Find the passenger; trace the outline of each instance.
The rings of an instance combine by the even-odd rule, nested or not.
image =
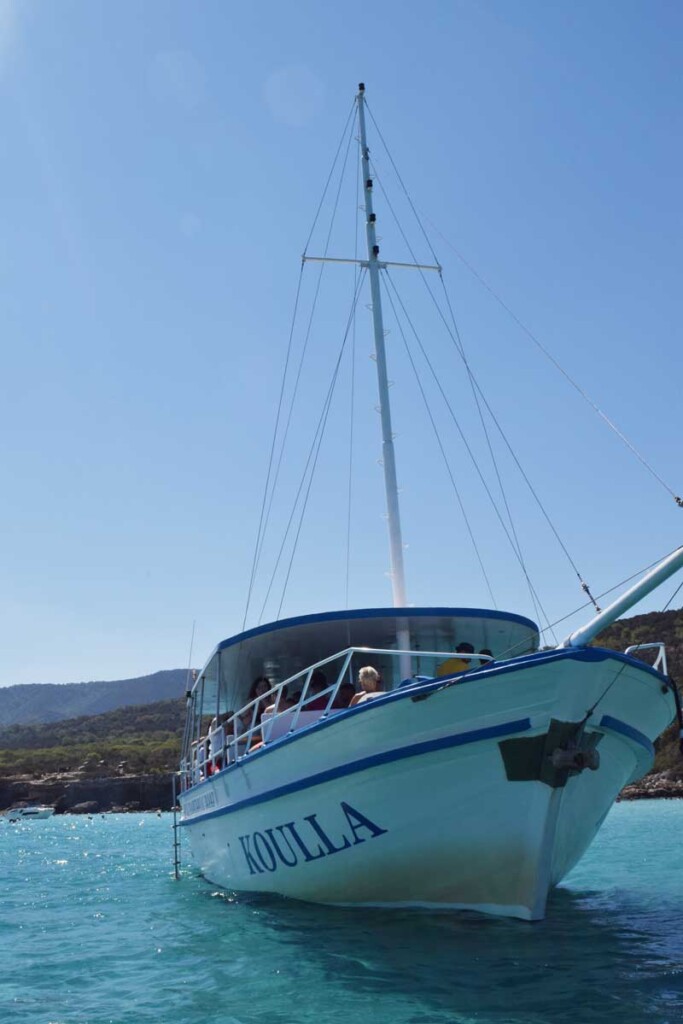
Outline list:
[[[212,720],[211,727],[209,733],[209,757],[214,771],[220,771],[224,766],[224,754],[226,747],[226,734],[225,723],[229,720],[233,713],[231,710],[220,714]]]
[[[492,659],[493,657],[491,649],[480,649],[479,654],[487,657]],[[482,657],[479,661],[480,668],[481,667],[488,665],[489,661]]]
[[[349,707],[351,701],[355,695],[355,689],[352,683],[346,681],[340,685],[332,705],[332,709],[344,709]]]
[[[212,774],[211,764],[209,757],[209,742],[208,737],[201,737],[198,744],[197,751],[197,761],[199,772],[199,778],[201,782]]]
[[[259,702],[257,714],[257,721],[260,720],[260,716],[271,701],[262,698],[272,689],[271,681],[266,676],[261,676],[256,678],[252,684],[249,693],[247,703],[250,703],[258,697],[262,699]]]
[[[448,659],[440,664],[437,668],[436,676],[453,675],[458,674],[467,670],[475,666],[475,659],[459,658],[454,657]],[[461,642],[456,648],[456,653],[467,654],[474,654],[474,649],[473,645],[467,642]]]
[[[288,696],[288,689],[285,685],[280,691],[278,695],[277,700],[270,704],[266,707],[264,713],[272,715],[289,709],[295,706],[296,702],[294,699]]]
[[[324,673],[320,670],[315,670],[312,674],[307,693],[307,700],[302,707],[304,711],[326,710],[330,695],[320,696],[309,702],[308,698],[322,693],[328,686],[327,679]]]
[[[352,707],[382,694],[384,691],[380,689],[382,684],[379,672],[373,666],[367,666],[360,669],[358,676],[358,683],[361,688],[361,692],[354,695],[350,702],[349,707]]]
[[[273,688],[270,680],[264,676],[255,678],[249,691],[246,710],[239,713],[236,722],[236,734],[241,735],[260,725],[262,715],[271,702],[273,696],[269,692]],[[249,738],[250,744],[261,741],[262,737],[259,732],[254,731]],[[245,742],[244,738],[238,745],[241,749]],[[259,698],[257,703],[252,705]]]
[[[210,724],[208,736],[208,759],[212,771],[220,771],[222,764],[222,751],[224,743],[224,730],[218,725],[218,718],[214,718]]]

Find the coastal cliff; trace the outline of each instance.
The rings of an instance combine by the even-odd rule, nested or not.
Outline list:
[[[108,778],[80,778],[72,775],[54,776],[38,780],[27,777],[0,778],[0,811],[23,803],[52,805],[57,813],[100,813],[110,811],[123,811],[172,810],[172,772],[163,774],[133,775]]]

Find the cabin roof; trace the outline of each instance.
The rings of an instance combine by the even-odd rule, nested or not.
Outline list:
[[[400,608],[391,607],[332,611],[288,618],[265,624],[227,638],[217,645],[202,673],[206,673],[217,654],[221,655],[222,673],[238,673],[247,679],[264,673],[277,679],[283,679],[311,664],[350,647],[397,648],[397,630],[409,627],[412,649],[453,651],[459,642],[468,641],[478,650],[490,648],[495,657],[516,655],[536,650],[538,643],[538,627],[532,620],[516,614],[488,609],[450,607]]]
[[[253,628],[226,639],[217,645],[216,650],[220,650],[267,633],[318,624],[354,622],[361,620],[390,619],[394,620],[417,619],[455,619],[469,618],[496,620],[500,622],[516,623],[538,634],[538,626],[531,620],[517,614],[486,609],[447,607],[416,607],[392,608],[371,608],[324,612],[282,619]]]

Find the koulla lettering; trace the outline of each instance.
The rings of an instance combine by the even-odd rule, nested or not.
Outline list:
[[[352,847],[385,834],[387,830],[347,803],[343,801],[339,805],[339,828],[336,832],[323,826],[315,813],[304,816],[299,822],[290,821],[238,837],[250,875],[275,872],[281,865],[290,868],[342,852]]]
[[[345,815],[354,837],[354,845],[364,842],[365,838],[359,838],[358,832],[362,829],[367,829],[371,833],[370,838],[374,838],[388,831],[376,825],[368,818],[345,802],[341,802],[341,807]]]
[[[274,830],[270,828],[265,830],[281,862],[287,866],[294,867],[297,863],[297,854],[292,848],[288,838],[284,834],[284,826],[277,826],[277,831],[281,833],[279,841],[274,834]],[[291,859],[288,859],[279,843],[286,844]]]
[[[240,836],[239,839],[248,866],[251,874],[263,873],[263,868],[260,867],[254,858],[250,848],[250,842],[252,837],[249,834],[244,836]]]
[[[259,861],[267,871],[272,872],[276,870],[277,864],[276,858],[268,842],[263,834],[259,832],[254,832],[252,838],[253,838],[254,852]]]

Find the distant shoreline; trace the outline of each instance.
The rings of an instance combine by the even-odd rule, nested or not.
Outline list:
[[[21,804],[46,804],[54,807],[56,814],[70,813],[81,814],[128,813],[173,811],[173,772],[94,778],[79,778],[72,775],[35,779],[27,777],[0,777],[0,812]],[[650,774],[622,791],[617,798],[620,802],[648,799],[683,799],[683,779],[673,770]]]

